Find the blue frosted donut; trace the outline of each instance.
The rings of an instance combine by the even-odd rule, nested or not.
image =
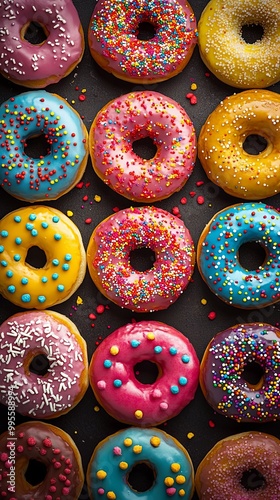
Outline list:
[[[198,266],[201,276],[215,295],[227,303],[240,308],[248,309],[265,307],[280,300],[280,215],[277,210],[263,203],[241,203],[226,208],[216,214],[206,226],[201,235],[198,243],[197,256]],[[238,255],[241,245],[249,242],[255,242],[259,244],[265,249],[266,255],[263,264],[254,270],[248,270],[241,266]]]
[[[86,166],[88,155],[88,135],[87,130],[77,112],[60,96],[43,91],[29,91],[11,98],[0,106],[0,185],[10,194],[16,198],[30,202],[55,200],[73,188],[83,175]],[[28,139],[37,136],[44,136],[47,148],[47,154],[38,158],[32,158],[24,151]]]
[[[178,441],[166,433],[156,428],[145,429],[132,427],[116,433],[103,440],[95,449],[88,466],[87,475],[87,482],[90,499],[129,500],[152,500],[157,499],[162,500],[175,496],[187,500],[191,499],[194,488],[193,465],[188,453]],[[137,464],[146,464],[152,471],[154,479],[152,486],[146,491],[135,490],[130,483],[130,475]]]

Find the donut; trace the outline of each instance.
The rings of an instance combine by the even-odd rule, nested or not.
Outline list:
[[[120,79],[131,82],[145,84],[160,82],[169,79],[182,71],[189,61],[197,42],[197,30],[196,21],[191,5],[185,0],[130,0],[100,0],[94,8],[90,21],[88,32],[88,42],[91,55],[100,67]],[[149,26],[148,33],[140,33],[144,25]]]
[[[240,198],[251,200],[259,200],[276,195],[280,192],[280,133],[279,114],[280,98],[279,94],[266,90],[253,89],[241,92],[224,99],[210,115],[202,127],[198,138],[198,156],[208,178],[230,195]],[[251,140],[251,150],[250,143],[245,143]],[[260,153],[257,149],[263,149]]]
[[[198,498],[202,500],[219,500],[223,499],[234,500],[278,500],[279,494],[280,441],[272,435],[263,432],[251,431],[247,431],[227,437],[219,441],[208,453],[203,459],[199,465],[195,477],[195,484]]]
[[[143,427],[157,425],[175,416],[193,400],[198,385],[199,369],[199,362],[194,348],[188,339],[180,332],[174,328],[158,321],[142,321],[132,324],[128,324],[119,328],[109,335],[97,348],[92,357],[89,370],[90,384],[98,401],[108,413],[118,420],[129,424]],[[142,383],[137,377],[137,365],[145,362],[153,363],[157,368],[156,380],[152,383]]]
[[[95,228],[90,238],[87,249],[87,262],[90,275],[95,285],[106,298],[121,307],[140,312],[148,312],[165,309],[177,300],[189,283],[194,268],[195,254],[193,241],[189,232],[182,220],[162,209],[151,206],[149,207],[133,207],[119,211],[106,218]],[[129,259],[133,250],[147,248],[155,253],[155,261],[151,269],[139,271],[132,267]]]
[[[245,422],[266,422],[275,420],[280,418],[280,395],[279,391],[280,381],[280,330],[266,323],[249,323],[247,324],[238,324],[219,333],[209,342],[202,359],[200,375],[200,386],[207,401],[216,411],[228,417]]]
[[[198,42],[201,59],[212,73],[221,81],[236,88],[264,88],[272,85],[280,80],[280,56],[279,43],[280,21],[280,4],[272,0],[238,0],[233,3],[222,0],[211,0],[206,6],[201,15],[198,25],[199,38]],[[254,43],[246,42],[242,32],[243,28],[255,26],[259,27],[259,31],[263,31]]]
[[[11,81],[25,87],[41,89],[50,84],[58,83],[61,79],[71,73],[83,57],[85,43],[83,31],[77,11],[71,0],[60,0],[56,2],[52,0],[37,1],[29,0],[1,0],[0,5],[1,33],[0,42],[0,73]],[[42,41],[37,40],[36,30],[43,32]]]
[[[8,406],[9,390],[13,387],[14,396],[17,412],[31,418],[45,419],[57,417],[64,414],[77,405],[84,395],[88,386],[88,365],[86,344],[74,323],[65,316],[55,311],[45,310],[47,311],[27,311],[15,314],[2,323],[0,330],[0,402]]]
[[[216,213],[201,233],[197,247],[197,262],[199,271],[203,279],[214,294],[225,302],[236,307],[244,309],[262,308],[280,301],[280,215],[276,209],[260,202],[248,202],[230,206]],[[266,255],[264,262],[257,269],[248,270],[241,266],[238,253],[241,246],[250,242],[255,242],[265,249]]]
[[[89,146],[92,163],[95,172],[107,185],[121,195],[131,200],[142,202],[155,202],[166,198],[182,188],[192,173],[196,157],[196,138],[194,126],[184,109],[172,99],[157,92],[145,90],[129,93],[113,100],[101,109],[93,121],[89,135]],[[156,149],[155,155],[150,159],[146,159],[138,155],[133,149],[135,142],[147,138],[151,140]]]
[[[144,500],[165,499],[175,496],[188,500],[192,497],[194,488],[193,484],[193,467],[191,459],[186,449],[173,437],[163,431],[156,428],[145,429],[134,427],[119,431],[100,442],[95,449],[89,463],[87,471],[87,482],[90,500],[98,498],[129,500],[138,499]],[[137,475],[137,469],[142,482],[142,489],[149,472],[150,474],[148,482],[152,484],[146,490],[136,490],[134,486],[133,473]]]
[[[38,421],[29,421],[15,427],[14,436],[10,436],[9,432],[4,432],[0,437],[0,462],[2,471],[0,477],[0,490],[3,498],[8,500],[23,499],[31,499],[38,500],[43,498],[47,500],[67,499],[78,500],[83,486],[84,478],[80,453],[75,443],[69,434],[54,425]],[[41,465],[36,468],[36,463]]]
[[[0,185],[11,195],[21,200],[31,203],[41,201],[55,200],[70,191],[83,175],[87,163],[88,153],[88,135],[87,130],[77,112],[60,96],[44,91],[29,91],[11,98],[0,106]],[[48,150],[46,155],[41,155],[41,150],[36,158],[31,157],[26,150],[29,138],[42,137]]]
[[[7,214],[0,222],[0,292],[2,296],[17,306],[28,309],[45,309],[65,301],[74,293],[83,281],[86,269],[86,257],[80,232],[76,225],[65,215],[57,209],[39,205],[20,208]],[[41,255],[37,255],[39,248],[43,253],[45,263],[41,266]],[[35,250],[35,258],[31,252],[31,263],[29,263],[30,252]]]

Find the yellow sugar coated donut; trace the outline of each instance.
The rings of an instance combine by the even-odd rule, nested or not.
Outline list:
[[[85,252],[80,232],[74,223],[68,217],[58,210],[44,206],[31,206],[33,207],[20,208],[6,215],[0,222],[0,293],[11,302],[23,308],[45,309],[68,299],[77,289],[84,278],[86,267]],[[28,251],[33,247],[37,247],[45,253],[46,263],[40,268],[36,268],[27,262]]]
[[[273,0],[239,0],[232,2],[225,0],[211,0],[204,9],[198,24],[199,37],[198,41],[201,58],[210,71],[219,79],[229,85],[239,88],[264,88],[280,81],[280,2]],[[263,32],[261,38],[253,43],[247,43],[242,36],[242,27],[251,25],[262,26]]]
[[[276,195],[280,192],[280,94],[267,90],[255,89],[241,92],[225,98],[209,116],[201,130],[198,141],[198,157],[209,179],[229,194],[239,198],[250,200],[259,200]],[[247,138],[254,135],[263,138],[265,143],[265,148],[257,154],[250,154],[244,150],[244,143]]]

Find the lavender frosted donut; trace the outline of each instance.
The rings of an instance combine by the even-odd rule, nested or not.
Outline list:
[[[129,424],[145,427],[159,424],[179,414],[193,399],[198,385],[199,369],[199,362],[194,348],[188,339],[180,332],[174,328],[163,323],[155,321],[144,321],[133,324],[129,324],[116,330],[101,343],[94,353],[90,365],[89,373],[91,386],[100,404],[115,418]],[[144,384],[136,378],[135,370],[138,364],[145,361],[156,364],[158,371],[158,375],[154,383]]]
[[[220,441],[211,449],[198,466],[195,477],[195,485],[199,500],[279,500],[280,440],[269,434],[258,432],[249,431],[230,436]]]
[[[0,0],[0,18],[1,26],[0,49],[1,54],[0,63],[0,71],[2,75],[15,83],[32,88],[43,88],[50,84],[56,83],[69,74],[81,60],[84,52],[84,35],[78,14],[71,0],[60,0],[56,2],[52,0],[20,0]],[[39,25],[44,31],[46,38],[42,43],[34,44],[29,42],[26,38],[26,32],[32,23]]]
[[[54,418],[66,413],[80,402],[88,386],[88,365],[86,344],[73,322],[63,315],[53,311],[34,311],[18,313],[7,319],[0,327],[0,402],[8,406],[12,394],[18,413],[37,419],[43,418],[45,419]]]
[[[92,123],[89,136],[90,142],[90,153],[93,167],[97,175],[111,188],[128,199],[141,202],[154,202],[168,197],[182,188],[192,173],[196,157],[196,137],[193,123],[184,109],[172,99],[157,92],[149,91],[139,91],[127,94],[115,99],[102,108]],[[136,154],[133,147],[135,141],[147,137],[151,139],[156,149],[155,155],[150,159],[143,158]]]
[[[210,342],[206,349],[201,363],[200,382],[202,390],[208,402],[215,410],[224,415],[239,421],[254,422],[265,422],[279,419],[280,411],[280,394],[279,390],[280,380],[280,330],[266,323],[251,323],[233,326],[217,334]]]

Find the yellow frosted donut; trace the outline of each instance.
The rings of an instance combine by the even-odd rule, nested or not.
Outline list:
[[[211,0],[204,9],[198,24],[199,39],[198,39],[200,54],[203,61],[212,73],[219,79],[229,85],[240,88],[264,88],[280,81],[280,2],[273,0],[237,0],[233,3],[226,0]],[[261,38],[252,43],[247,43],[242,36],[242,27],[254,25],[261,27],[263,31]]]
[[[6,215],[0,222],[0,293],[11,302],[23,308],[45,309],[65,301],[71,296],[81,283],[84,277],[86,268],[85,251],[79,230],[68,217],[58,210],[44,206],[31,206],[33,207],[20,208]],[[35,246],[44,252],[46,261],[42,267],[36,268],[26,261],[29,250]]]
[[[198,141],[198,157],[209,179],[233,196],[249,200],[260,200],[280,193],[280,95],[268,90],[255,89],[241,92],[226,98],[217,107],[210,115],[201,129]],[[245,152],[244,145],[246,139],[251,136],[259,136],[265,140],[265,149],[256,155]]]

